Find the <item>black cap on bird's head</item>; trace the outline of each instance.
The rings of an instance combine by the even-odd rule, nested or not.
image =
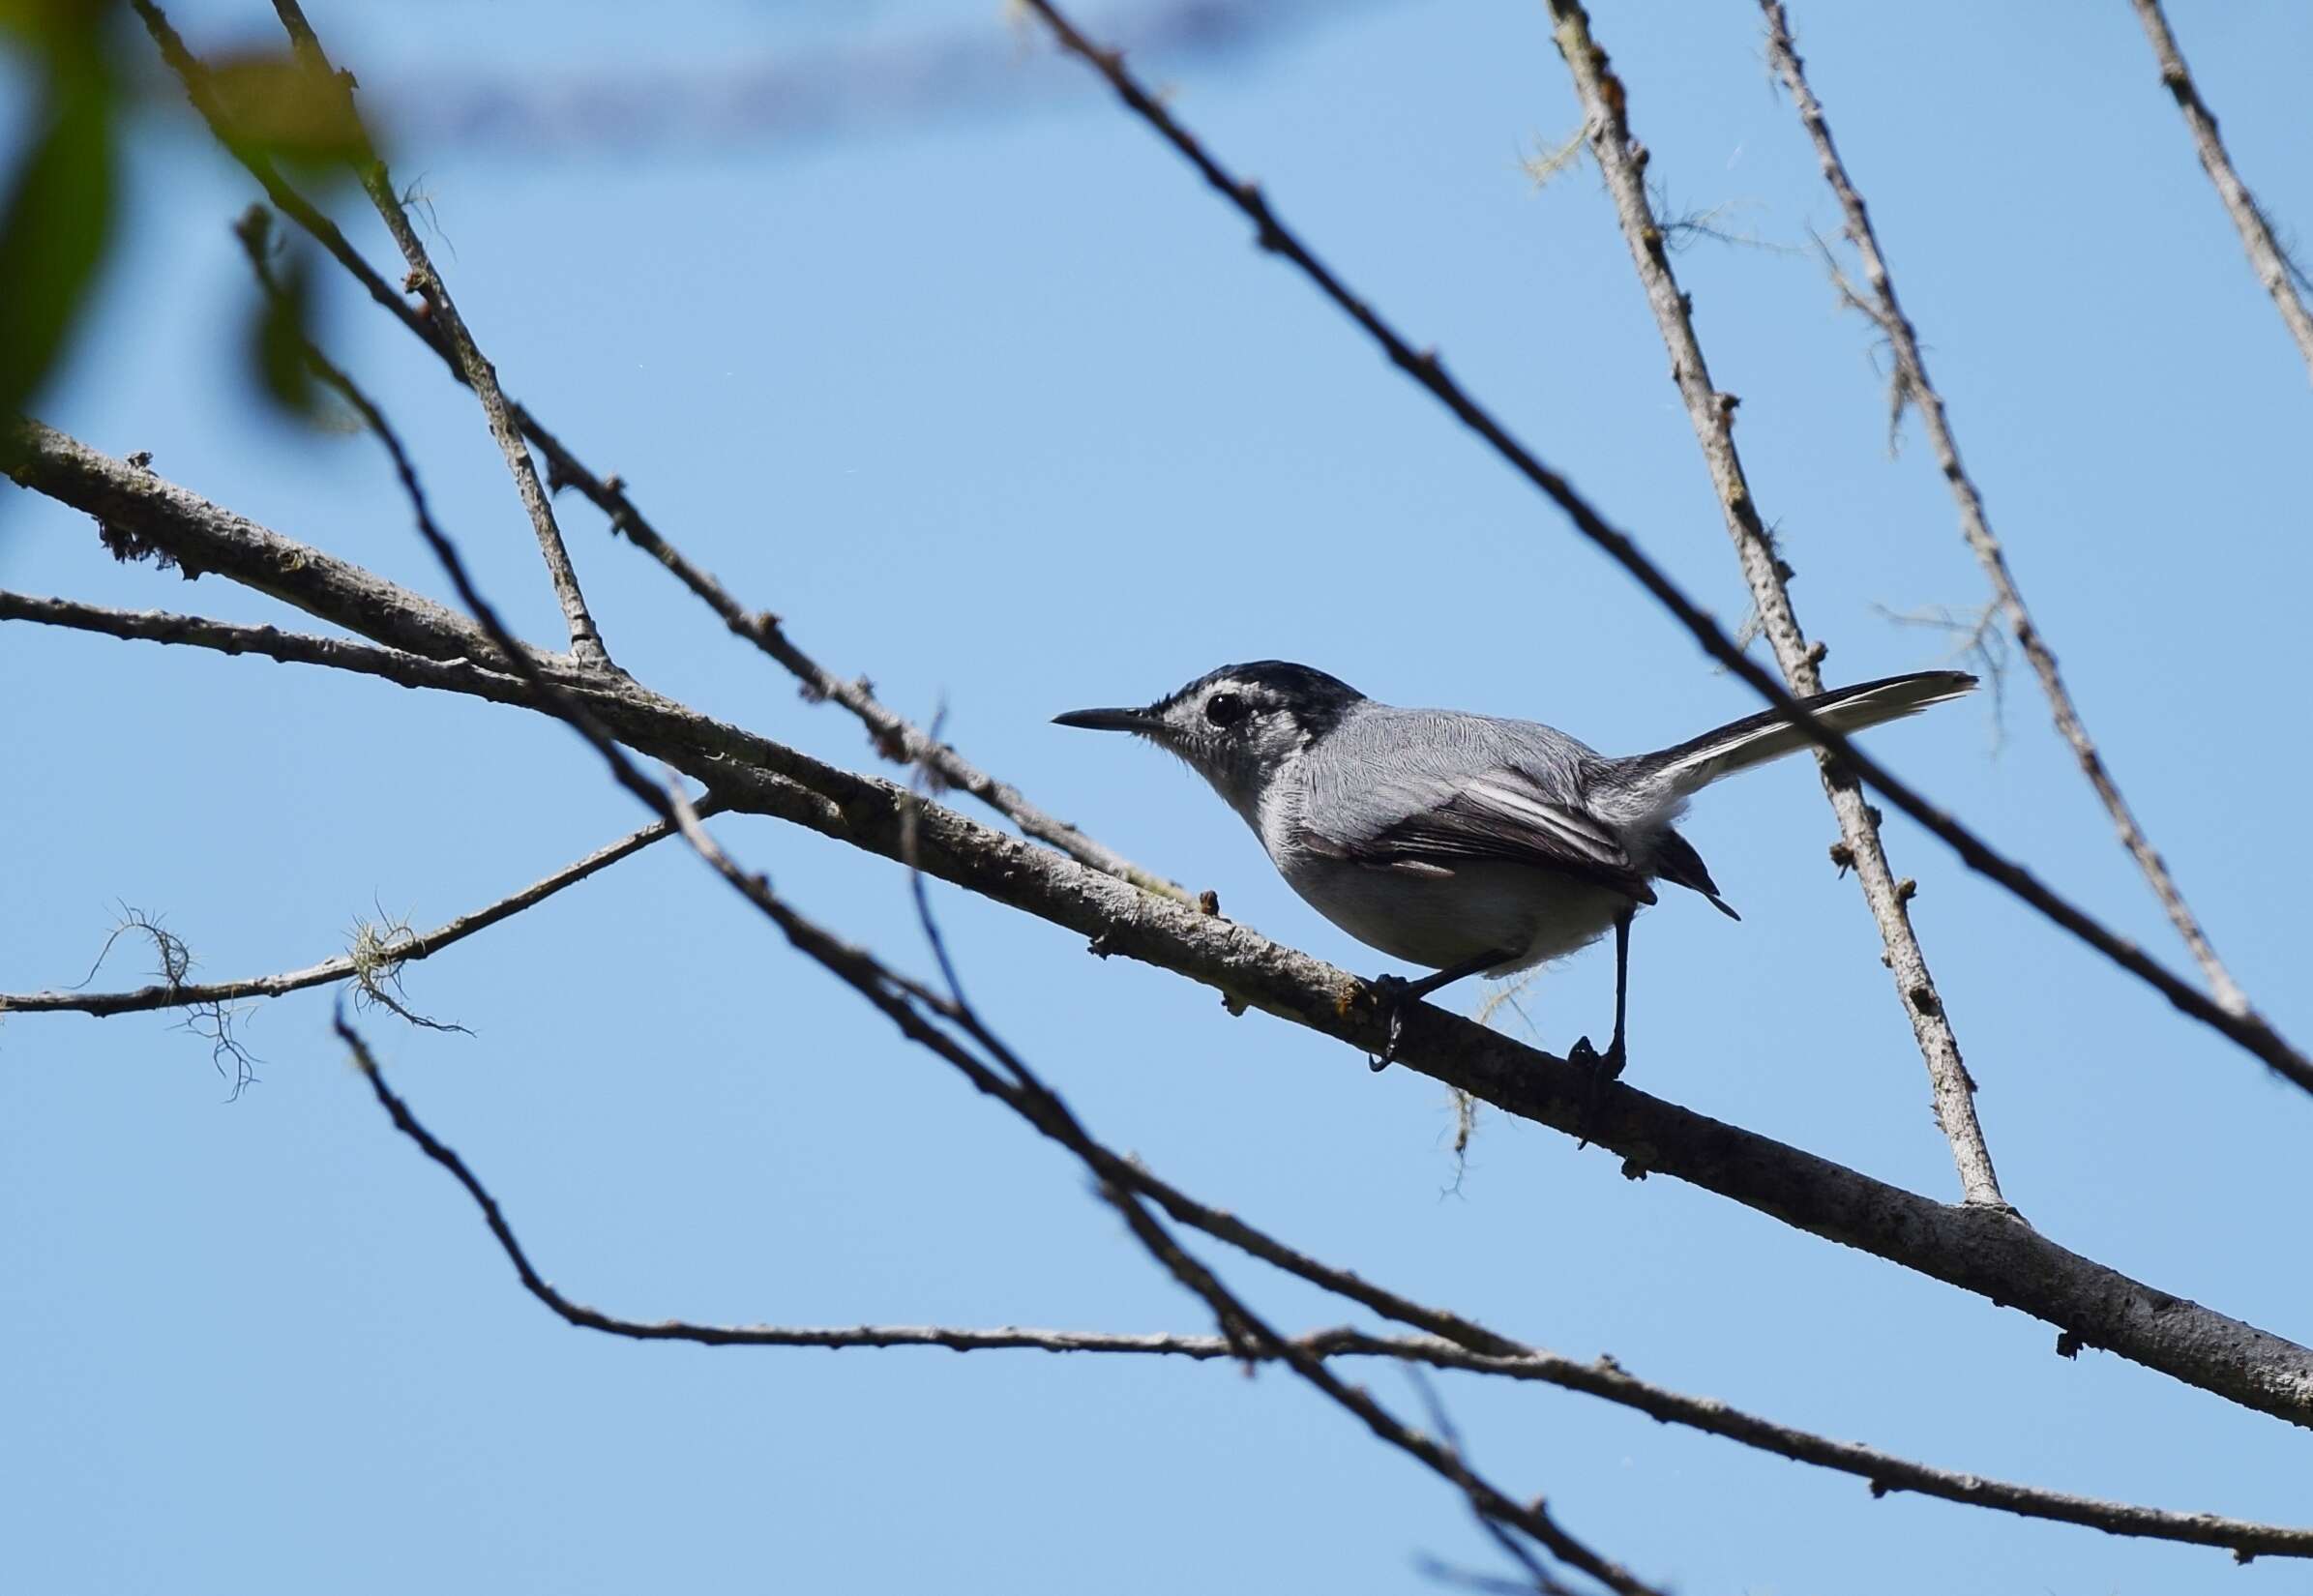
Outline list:
[[[1365,696],[1332,675],[1282,660],[1220,666],[1142,709],[1104,708],[1069,712],[1054,717],[1054,724],[1081,728],[1133,731],[1164,742],[1207,740],[1210,731],[1249,730],[1262,717],[1289,717],[1316,735],[1330,727],[1345,708]]]
[[[1147,707],[1088,709],[1055,716],[1055,724],[1081,728],[1130,731],[1150,739],[1184,759],[1240,812],[1256,802],[1268,775],[1330,731],[1364,695],[1328,673],[1289,662],[1263,661],[1214,669]]]

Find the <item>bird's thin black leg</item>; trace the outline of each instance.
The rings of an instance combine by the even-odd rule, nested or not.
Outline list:
[[[1625,1031],[1629,943],[1632,914],[1626,911],[1616,922],[1616,992],[1614,1031],[1610,1047],[1604,1055],[1599,1055],[1586,1035],[1580,1039],[1568,1055],[1570,1061],[1593,1070],[1603,1081],[1618,1078],[1626,1062]]]
[[[1370,1069],[1379,1072],[1395,1059],[1405,1010],[1433,992],[1451,984],[1509,961],[1514,955],[1505,951],[1488,951],[1411,982],[1391,974],[1378,977],[1371,983],[1385,1009],[1388,1032],[1385,1048],[1379,1057],[1369,1060]]]

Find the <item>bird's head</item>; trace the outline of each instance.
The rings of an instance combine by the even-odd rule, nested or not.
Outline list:
[[[1217,668],[1142,709],[1104,708],[1056,715],[1055,724],[1082,728],[1129,731],[1143,737],[1182,758],[1249,820],[1255,823],[1261,794],[1275,778],[1334,727],[1365,696],[1330,674],[1288,662],[1264,661]]]

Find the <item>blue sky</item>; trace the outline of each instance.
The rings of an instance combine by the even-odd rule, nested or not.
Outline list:
[[[1624,577],[1380,360],[1166,151],[986,4],[310,8],[429,195],[459,301],[513,392],[601,470],[616,470],[666,531],[833,667],[1134,857],[1213,889],[1232,916],[1360,972],[1382,963],[1278,883],[1252,838],[1185,773],[1123,742],[1051,727],[1080,703],[1142,700],[1226,660],[1298,658],[1381,697],[1547,719],[1602,748],[1635,752],[1755,707]],[[1489,1552],[1450,1493],[1275,1372],[1013,1354],[638,1347],[566,1328],[519,1291],[464,1197],[390,1130],[330,1033],[326,996],[280,1002],[244,1022],[262,1082],[227,1103],[205,1048],[164,1018],[18,1018],[0,1027],[0,1578],[11,1589],[596,1591],[710,1580],[747,1589],[1427,1588],[1414,1559]],[[2121,6],[1799,7],[1793,17],[1997,525],[2119,776],[2237,973],[2286,1033],[2312,1035],[2297,889],[2313,857],[2285,795],[2302,784],[2305,381]],[[1626,1183],[1600,1151],[1491,1115],[1447,1196],[1451,1106],[1409,1072],[1373,1077],[1340,1048],[949,889],[934,893],[976,1001],[1090,1122],[1161,1172],[1328,1258],[1581,1357],[1949,1466],[2174,1507],[2313,1521],[2302,1437],[2098,1353],[2059,1360],[2052,1329],[1666,1179]],[[410,974],[412,1000],[471,1038],[367,1022],[400,1089],[504,1200],[545,1273],[579,1299],[638,1317],[1204,1329],[1197,1305],[1146,1264],[1067,1161],[805,965],[691,858],[647,854]],[[120,911],[161,912],[222,978],[311,962],[380,905],[428,926],[513,890],[640,822],[568,734],[462,699],[252,661],[0,628],[0,990],[77,981]],[[1158,53],[1142,65],[1324,255],[1732,623],[1746,606],[1665,360],[1592,172],[1537,191],[1520,170],[1579,120],[1540,7],[1401,3],[1319,12],[1245,54]],[[1693,244],[1675,262],[1834,681],[1942,663],[1945,640],[1883,614],[1980,603],[1983,586],[1923,445],[1890,458],[1869,328],[1836,305],[1808,231],[1838,223],[1746,7],[1600,8],[1595,21],[1672,204],[1784,248]],[[2297,1218],[2313,1105],[1995,891],[1901,818],[1889,821],[2009,1197],[2049,1235],[2165,1288],[2302,1340],[2313,1306]],[[1689,834],[1742,923],[1681,901],[1641,921],[1635,945],[1631,1079],[1649,1090],[1940,1197],[1957,1190],[1860,897],[1826,860],[1836,835],[1801,760],[1744,777],[1700,803]],[[1901,1498],[1566,1394],[1438,1384],[1482,1465],[1648,1576],[1690,1592],[2305,1590],[2302,1568],[2111,1539]],[[54,424],[295,536],[439,590],[368,440],[297,431],[254,401],[238,364],[250,290],[229,226],[248,182],[181,115],[139,123],[130,226],[70,369],[42,402]],[[1896,768],[2111,923],[2182,960],[2019,673],[2002,733],[1987,696],[1876,735]],[[771,136],[702,117],[650,139],[555,147],[439,122],[442,85],[516,84],[588,104],[588,85],[661,74],[701,106],[757,62],[979,39],[998,90],[937,103],[830,71],[841,126]],[[486,587],[534,636],[556,617],[520,510],[471,401],[394,324],[332,282],[324,340],[381,397]],[[619,661],[658,687],[852,764],[870,761],[855,724],[797,695],[580,505],[564,506],[580,574]],[[2313,14],[2279,4],[2177,4],[2172,18],[2246,177],[2283,224],[2313,225],[2313,173],[2298,158]],[[188,584],[103,559],[84,520],[23,495],[0,499],[0,584],[107,603],[287,621],[215,578]],[[904,879],[891,866],[760,819],[718,829],[800,906],[921,968]],[[1541,1043],[1604,1026],[1611,963],[1571,961],[1527,996]],[[1280,1323],[1312,1328],[1342,1316],[1259,1266],[1216,1258]],[[179,9],[204,46],[269,39],[267,7]],[[1391,1370],[1363,1372],[1378,1395],[1413,1395]]]

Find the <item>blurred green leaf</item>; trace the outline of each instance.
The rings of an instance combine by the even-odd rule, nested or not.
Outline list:
[[[0,27],[44,52],[61,55],[76,52],[93,42],[104,15],[112,9],[113,0],[0,0]]]
[[[50,39],[43,108],[34,125],[38,130],[9,180],[7,198],[0,208],[0,414],[20,409],[56,362],[104,252],[115,206],[113,97],[88,26],[88,37]],[[10,20],[62,27],[51,14],[92,11],[87,7],[29,6],[15,0]]]
[[[235,132],[236,141],[311,179],[341,176],[370,157],[371,146],[345,84],[311,70],[285,50],[248,52],[217,58],[208,67],[212,86]]]
[[[311,261],[306,254],[277,251],[270,211],[252,204],[235,227],[258,274],[259,289],[246,331],[244,349],[249,371],[260,390],[281,411],[310,424],[327,421],[323,394],[307,359],[312,300]]]

